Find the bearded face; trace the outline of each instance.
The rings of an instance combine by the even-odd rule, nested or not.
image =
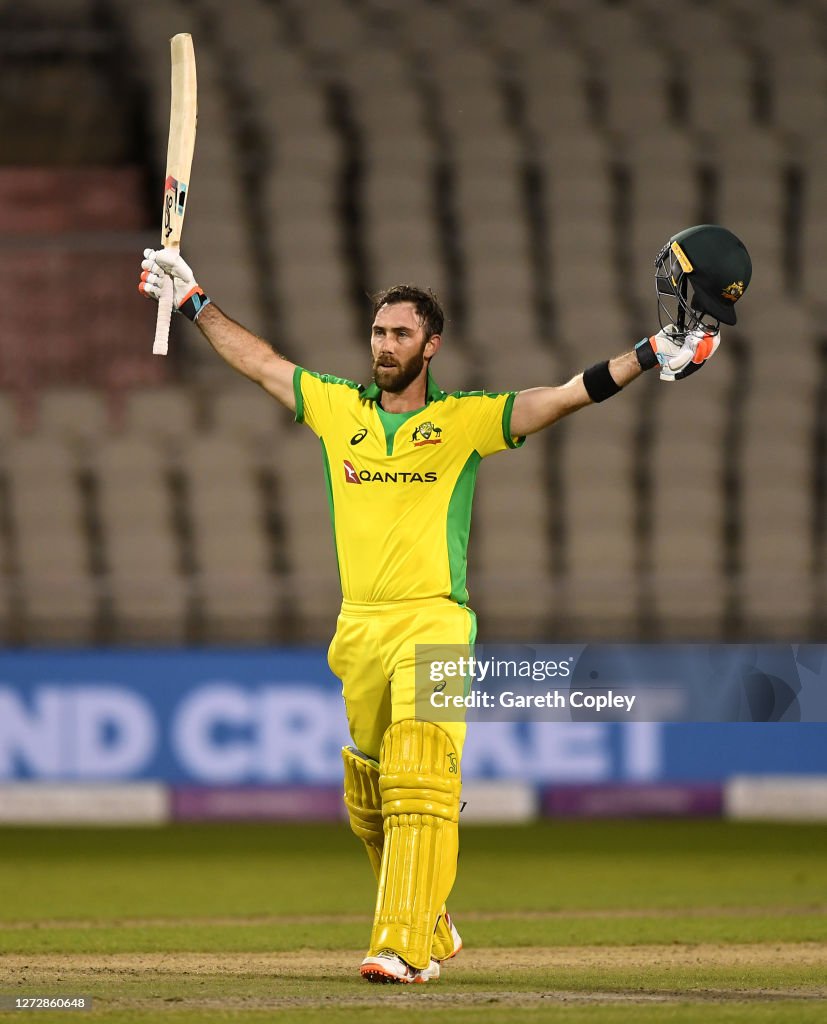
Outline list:
[[[414,353],[406,360],[387,352],[380,352],[373,360],[373,378],[379,388],[387,393],[399,393],[404,391],[421,373],[425,364],[424,352],[426,343],[424,341],[418,351]]]
[[[372,328],[371,343],[372,368],[373,378],[377,386],[383,391],[390,394],[402,394],[423,374],[427,364],[439,343],[439,337],[426,338],[425,328],[412,303],[404,302],[383,306],[376,314]]]

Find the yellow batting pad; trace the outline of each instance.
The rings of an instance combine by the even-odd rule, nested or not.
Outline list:
[[[458,753],[448,733],[431,722],[407,719],[392,723],[384,735],[380,755],[380,787],[385,837],[370,954],[391,948],[413,967],[424,968],[429,964],[437,919],[455,880],[458,845],[458,825],[461,784]]]
[[[380,871],[384,841],[382,806],[379,785],[379,767],[377,763],[363,754],[354,747],[343,747],[342,752],[344,767],[344,802],[348,811],[351,829],[364,842],[371,865],[378,880],[380,876]]]
[[[384,834],[379,785],[379,765],[353,747],[345,747],[342,751],[344,766],[344,800],[349,816],[352,831],[364,842],[371,866],[378,881],[380,877]],[[439,959],[450,957],[454,951],[454,938],[445,918],[446,908],[442,905],[434,933],[432,954]]]

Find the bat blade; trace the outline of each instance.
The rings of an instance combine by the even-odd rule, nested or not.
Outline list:
[[[179,33],[170,39],[171,59],[171,90],[170,121],[162,212],[161,248],[179,248],[188,196],[197,122],[197,82],[194,49],[191,34]],[[153,353],[167,354],[169,325],[172,309],[172,287],[163,289],[159,304]]]

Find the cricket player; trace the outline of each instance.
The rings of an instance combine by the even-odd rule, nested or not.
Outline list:
[[[145,250],[139,291],[157,300],[165,274],[173,279],[175,308],[193,321],[222,358],[273,396],[320,438],[344,601],[328,656],[331,669],[340,679],[353,746],[344,748],[344,796],[353,832],[363,840],[379,886],[369,949],[359,971],[369,981],[420,983],[439,978],[440,964],[456,954],[463,943],[445,907],[456,873],[464,722],[434,722],[415,715],[415,644],[471,646],[477,629],[466,591],[466,561],[474,483],[480,460],[494,453],[520,447],[526,438],[573,412],[616,395],[642,373],[657,366],[664,381],[680,381],[702,366],[719,346],[719,323],[735,323],[734,304],[748,285],[752,266],[741,242],[722,227],[704,225],[676,234],[657,257],[657,286],[667,325],[623,354],[595,363],[561,386],[541,386],[517,392],[442,392],[429,369],[442,344],[443,313],[434,294],[405,284],[376,295],[370,337],[372,381],[366,386],[294,365],[210,302],[177,250]],[[675,301],[675,315],[665,306],[665,295]]]

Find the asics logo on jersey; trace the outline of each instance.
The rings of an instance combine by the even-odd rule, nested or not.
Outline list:
[[[381,471],[357,470],[349,460],[345,459],[343,463],[346,482],[351,484],[374,483],[424,483],[437,482],[438,474],[432,471],[422,473],[409,471]]]
[[[363,428],[351,437],[349,444],[353,446],[357,445],[364,440],[368,433],[367,428]]]

